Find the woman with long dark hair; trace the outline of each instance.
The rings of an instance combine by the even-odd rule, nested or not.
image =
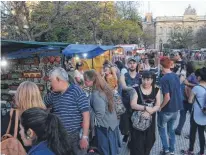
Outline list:
[[[20,118],[20,132],[21,138],[25,146],[31,146],[33,147],[29,150],[28,155],[70,155],[70,150],[68,134],[61,123],[59,119],[56,115],[46,112],[46,110],[39,108],[31,108],[23,112]]]
[[[117,145],[118,137],[118,121],[115,109],[114,107],[113,92],[112,90],[106,82],[101,76],[101,75],[94,70],[89,70],[84,73],[85,85],[89,87],[92,87],[92,93],[90,98],[91,114],[92,126],[95,130],[95,133],[97,141],[97,146],[99,150],[102,154],[107,155],[116,155],[118,152],[118,143]]]

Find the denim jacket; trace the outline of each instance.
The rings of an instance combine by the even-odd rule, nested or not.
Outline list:
[[[33,147],[29,150],[28,155],[56,155],[48,148],[47,143],[48,142],[44,141],[42,142],[41,142],[38,144],[34,146],[31,146]]]

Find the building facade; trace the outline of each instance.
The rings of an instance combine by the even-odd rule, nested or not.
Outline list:
[[[163,48],[163,44],[169,43],[168,42],[168,40],[170,36],[171,31],[173,30],[190,29],[195,34],[199,28],[200,29],[202,27],[206,27],[206,15],[204,16],[198,16],[195,9],[191,8],[190,4],[188,7],[189,8],[186,8],[183,16],[163,16],[157,17],[153,20],[152,21],[151,13],[149,14],[147,13],[145,18],[145,22],[143,22],[143,27],[148,24],[151,25],[151,23],[154,27],[155,41],[154,48],[161,50]]]

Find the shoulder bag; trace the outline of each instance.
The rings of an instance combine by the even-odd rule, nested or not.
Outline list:
[[[194,98],[195,96],[195,100],[196,100],[199,107],[202,111],[205,116],[206,114],[206,100],[205,102],[205,106],[202,107],[197,98],[195,94]],[[197,85],[205,89],[206,92],[206,88],[200,85]]]
[[[151,114],[149,118],[147,118],[143,115],[144,111],[134,111],[131,118],[133,128],[140,131],[144,131],[148,128],[149,128],[152,122],[152,118]],[[143,105],[146,105],[143,98],[142,93],[140,89],[140,87],[136,88],[138,89],[139,93],[140,96],[139,96],[141,100]]]

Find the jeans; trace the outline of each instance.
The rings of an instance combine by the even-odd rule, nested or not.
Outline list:
[[[186,101],[184,101],[184,105],[183,103],[184,107],[184,109],[180,110],[180,114],[179,123],[176,129],[177,132],[180,133],[181,133],[183,127],[186,120],[186,115],[188,110],[191,114],[192,106],[192,104],[190,104]]]
[[[79,135],[80,131],[78,131],[80,130],[76,131],[73,133],[69,134],[69,141],[71,148],[71,152],[72,150],[73,155],[86,155],[87,151],[83,149],[80,148],[79,142],[80,140]]]
[[[98,150],[104,155],[117,155],[118,153],[118,141],[117,137],[118,138],[115,132],[116,132],[116,129],[118,132],[118,126],[113,132],[109,127],[109,129],[102,127],[97,127],[96,125],[95,130],[95,134],[96,134]]]
[[[206,126],[202,126],[197,124],[194,120],[194,117],[192,113],[191,117],[190,132],[190,138],[189,151],[193,151],[194,147],[195,140],[196,138],[196,133],[198,129],[199,140],[200,146],[199,144],[200,148],[200,154],[204,154],[205,140],[204,131]]]
[[[174,149],[175,143],[175,139],[174,124],[178,114],[178,112],[159,112],[158,115],[158,122],[157,120],[159,133],[162,143],[163,147],[163,151],[167,151],[174,152],[175,148]],[[166,132],[166,128],[167,126],[167,130],[169,139],[169,147],[168,144]]]

